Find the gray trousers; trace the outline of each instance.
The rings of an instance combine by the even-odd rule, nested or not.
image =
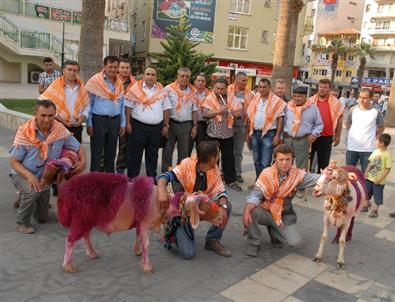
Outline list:
[[[295,139],[291,137],[285,137],[284,139],[284,143],[290,145],[292,148],[295,154],[295,163],[298,168],[308,170],[307,163],[308,165],[309,149],[309,144],[307,138],[307,137],[300,139]]]
[[[233,138],[234,152],[235,163],[236,177],[238,177],[242,175],[242,167],[241,169],[243,157],[243,153],[245,138],[245,134],[246,130],[244,125],[234,125],[234,134]]]
[[[259,225],[267,226],[270,233],[269,235],[290,246],[296,246],[300,244],[302,240],[301,236],[296,227],[296,224],[288,225],[284,222],[283,226],[279,227],[274,221],[270,212],[259,206],[252,211],[252,218],[253,222],[249,224],[248,230],[248,234],[249,244],[253,245],[260,246],[261,242],[261,232],[259,228]]]
[[[162,173],[168,172],[169,167],[172,167],[172,160],[174,149],[177,142],[177,150],[178,154],[177,165],[184,159],[190,156],[190,146],[192,143],[191,135],[192,125],[192,121],[180,122],[176,122],[170,119],[170,125],[168,134],[168,138],[162,151]]]
[[[31,192],[29,192],[29,186],[27,182],[23,177],[18,174],[14,174],[16,175],[11,175],[11,180],[16,189],[21,192],[21,198],[19,207],[17,211],[17,224],[30,224],[30,220],[33,213],[34,218],[40,223],[45,223],[48,219],[48,207],[50,199],[50,192],[49,188],[43,191],[39,192],[35,192],[33,188]]]

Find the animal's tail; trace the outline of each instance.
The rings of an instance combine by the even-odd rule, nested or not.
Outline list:
[[[152,196],[154,187],[153,184],[153,180],[151,177],[143,176],[139,176],[133,179],[132,190],[132,202],[136,205],[135,210],[135,217],[137,223],[142,221],[148,211],[150,204],[150,200]]]

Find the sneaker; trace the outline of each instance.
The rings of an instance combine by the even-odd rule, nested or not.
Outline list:
[[[390,214],[389,212],[389,216],[393,218],[395,218],[395,212],[391,212]]]
[[[232,189],[238,192],[242,191],[242,188],[235,182],[228,184],[227,186]]]
[[[247,248],[246,253],[245,251],[246,255],[253,257],[257,257],[259,255],[259,251],[260,247],[261,246],[255,245],[250,244]]]
[[[236,181],[240,183],[244,183],[244,180],[242,176],[237,176],[236,179]]]
[[[370,218],[377,218],[378,216],[378,211],[376,210],[372,210],[368,216]]]
[[[211,250],[220,255],[226,257],[230,257],[231,255],[231,251],[226,248],[217,240],[208,240],[207,242],[206,240],[205,248],[209,250]]]
[[[360,212],[368,212],[368,206],[366,206],[362,208]]]
[[[20,232],[26,234],[31,234],[35,232],[35,229],[29,224],[21,224],[17,223],[16,225],[16,229]]]

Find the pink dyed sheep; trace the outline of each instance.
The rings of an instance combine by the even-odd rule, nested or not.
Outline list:
[[[327,238],[328,229],[329,225],[337,227],[337,235],[332,242],[339,242],[339,252],[337,260],[337,267],[340,268],[344,266],[344,256],[345,242],[351,239],[355,216],[367,202],[367,193],[364,176],[360,170],[353,166],[345,166],[337,168],[335,162],[332,162],[330,167],[325,169],[324,173],[318,181],[313,191],[313,196],[325,195],[324,216],[324,226],[319,248],[314,258],[317,263],[321,260],[325,243]]]
[[[134,249],[135,255],[140,255],[142,245],[142,258],[141,262],[144,272],[149,273],[153,271],[148,256],[149,232],[152,228],[158,232],[167,209],[161,209],[157,201],[157,191],[151,178],[142,176],[134,178],[132,182],[128,182],[127,176],[118,174],[94,172],[74,177],[61,187],[58,198],[58,220],[64,226],[70,228],[66,241],[65,253],[63,267],[66,272],[75,272],[71,259],[74,246],[79,239],[83,238],[87,255],[91,258],[97,258],[98,254],[94,250],[90,237],[90,231],[95,228],[109,235],[114,232],[136,228],[137,238]],[[207,206],[204,196],[194,195],[185,200],[185,206],[192,223],[198,224],[199,216],[203,219],[208,220],[216,225],[220,224],[218,207]],[[177,194],[170,203],[172,207],[171,216],[177,216],[181,197]],[[216,214],[209,213],[216,210]]]

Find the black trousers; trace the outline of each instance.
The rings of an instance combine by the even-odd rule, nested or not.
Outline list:
[[[317,169],[316,173],[320,173],[321,169],[322,169],[326,168],[329,164],[332,146],[333,138],[332,136],[320,136],[322,137],[318,137],[316,141],[312,144],[311,153],[311,160],[310,169],[311,171],[311,166],[314,159],[315,153],[317,156],[317,163],[318,161]]]
[[[73,135],[77,140],[80,144],[82,141],[82,132],[83,128],[82,125],[78,127],[71,127],[67,128]]]
[[[198,123],[197,134],[195,138],[192,142],[190,146],[189,155],[190,156],[192,152],[194,146],[194,144],[196,149],[200,142],[206,140],[207,138],[207,122],[205,121],[199,121]]]
[[[147,176],[156,178],[157,173],[156,173],[158,161],[158,153],[162,138],[163,123],[152,125],[146,124],[132,118],[131,122],[132,128],[132,132],[127,139],[127,174],[130,179],[139,175],[141,167],[143,153],[145,150],[145,163]]]
[[[218,142],[220,146],[221,158],[221,166],[226,185],[232,183],[236,181],[236,175],[234,159],[233,144],[233,137],[225,139],[220,139],[211,137],[207,137],[208,140],[213,140]]]
[[[93,128],[94,133],[90,140],[91,156],[91,164],[90,171],[101,171],[100,166],[101,162],[101,158],[104,150],[104,171],[114,173],[115,160],[120,126],[120,116],[110,117],[93,114],[92,118],[92,122]]]

